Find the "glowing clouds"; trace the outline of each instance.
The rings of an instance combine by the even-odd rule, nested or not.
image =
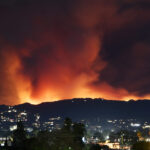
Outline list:
[[[21,58],[23,68],[21,69],[22,75],[28,78],[31,84],[31,99],[41,102],[41,101],[54,100],[66,98],[72,98],[77,96],[79,97],[84,95],[84,97],[89,96],[88,92],[83,92],[81,95],[81,91],[86,91],[87,85],[91,82],[95,80],[97,75],[92,68],[95,61],[98,57],[99,52],[100,48],[100,40],[98,34],[89,33],[87,36],[85,32],[84,35],[81,39],[80,35],[73,39],[73,42],[78,43],[78,45],[73,46],[66,43],[71,39],[66,38],[60,39],[59,35],[55,34],[55,39],[56,37],[54,44],[51,40],[51,34],[48,42],[43,45],[39,45],[36,42],[37,47],[33,49],[29,55],[25,55],[22,60]],[[41,37],[42,41],[45,37]],[[65,42],[62,44],[62,40]],[[72,36],[71,34],[67,36]]]
[[[14,101],[16,102],[17,103],[19,102],[18,91],[16,85],[18,83],[14,82],[16,81],[16,69],[18,68],[19,64],[18,59],[11,49],[12,49],[11,47],[7,47],[2,51],[0,53],[0,66],[1,70],[0,73],[0,95],[1,103],[4,104],[14,104]],[[11,100],[15,100],[13,101]]]
[[[140,1],[136,2],[113,0],[92,0],[60,1],[50,0],[52,1],[31,0],[23,4],[16,2],[4,6],[0,3],[1,8],[0,18],[2,21],[0,25],[0,65],[1,69],[0,76],[0,103],[13,104],[25,102],[38,103],[45,101],[50,101],[68,98],[83,97],[101,97],[109,99],[117,99],[126,100],[132,98],[148,98],[150,94],[148,90],[150,86],[149,75],[148,69],[145,66],[149,67],[149,59],[146,57],[149,56],[149,44],[150,31],[149,33],[150,17],[147,1],[144,1],[141,6]]]

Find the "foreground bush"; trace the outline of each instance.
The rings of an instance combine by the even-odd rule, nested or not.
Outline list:
[[[143,142],[139,142],[135,143],[132,147],[132,150],[150,150],[150,142],[146,142],[142,141]]]

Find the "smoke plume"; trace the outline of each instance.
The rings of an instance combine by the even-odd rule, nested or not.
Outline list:
[[[37,103],[77,97],[90,97],[94,98],[99,97],[116,100],[127,100],[132,98],[136,99],[141,98],[150,98],[150,81],[149,74],[150,62],[149,58],[150,50],[150,2],[147,0],[134,0],[130,1],[126,0],[68,0],[14,0],[10,2],[9,0],[2,0],[0,3],[0,21],[1,19],[0,29],[0,104],[16,104],[26,102]]]

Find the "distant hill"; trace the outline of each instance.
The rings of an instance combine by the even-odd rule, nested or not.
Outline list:
[[[131,100],[127,102],[125,101],[117,101],[98,99],[91,99],[89,98],[83,99],[77,98],[79,99],[60,100],[62,101],[50,102],[42,103],[38,105],[32,105],[28,103],[23,104],[14,106],[15,109],[20,110],[20,111],[25,110],[31,114],[35,114],[36,113],[40,114],[41,118],[39,118],[43,121],[47,120],[48,118],[57,116],[61,116],[62,118],[69,117],[75,120],[79,120],[84,118],[91,119],[99,117],[99,118],[104,119],[102,118],[109,119],[123,119],[134,118],[142,121],[143,120],[149,121],[150,119],[150,101],[148,100],[141,100],[135,101]],[[0,112],[4,110],[8,106],[1,105],[0,108]]]

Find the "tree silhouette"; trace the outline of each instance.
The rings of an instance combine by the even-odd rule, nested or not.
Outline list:
[[[135,143],[132,147],[132,150],[150,150],[150,142],[149,142],[141,141],[143,142],[139,142]]]
[[[53,142],[53,149],[60,150],[58,149],[63,150],[83,150],[81,149],[85,146],[84,145],[82,141],[82,137],[83,137],[85,132],[85,128],[83,124],[79,123],[72,123],[72,120],[70,118],[66,118],[64,121],[64,124],[62,129],[58,131],[54,131],[50,134],[53,134],[52,139],[53,137],[53,140],[51,139]]]
[[[71,131],[72,124],[72,120],[69,118],[65,118],[64,122],[63,129],[69,132]]]
[[[83,144],[82,138],[83,138],[86,131],[84,124],[80,123],[74,123],[73,128],[74,143],[77,147],[78,145],[78,149],[82,149],[84,146],[84,142]]]
[[[16,129],[13,133],[13,150],[83,150],[84,148],[84,144],[82,140],[82,139],[84,136],[86,130],[84,124],[78,123],[73,123],[71,119],[70,118],[66,118],[64,121],[64,123],[63,127],[59,130],[53,130],[52,132],[46,131],[40,131],[35,135],[29,138],[26,138],[26,133],[23,126],[22,122],[18,122],[17,127],[17,131]]]
[[[101,147],[97,144],[94,145],[94,143],[90,148],[90,150],[101,150]]]
[[[13,146],[15,150],[23,150],[25,146],[24,147],[24,143],[26,139],[26,133],[24,129],[24,126],[22,122],[18,122],[17,124],[17,128],[13,133]]]

